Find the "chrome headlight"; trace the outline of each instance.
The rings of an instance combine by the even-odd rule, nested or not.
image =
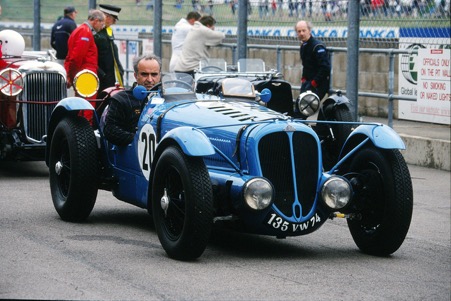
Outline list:
[[[310,91],[309,91],[301,93],[296,100],[296,104],[297,108],[302,115],[306,117],[312,116],[313,115],[318,111],[320,104],[320,100],[318,96],[314,93]]]
[[[5,68],[0,74],[0,89],[2,93],[8,96],[14,96],[19,94],[23,89],[24,83],[22,75],[20,72],[14,69],[10,68]]]
[[[321,189],[321,193],[322,199],[327,206],[332,209],[337,210],[341,209],[347,205],[351,199],[352,191],[351,184],[345,179],[341,177],[333,176],[326,180]]]
[[[273,199],[273,195],[274,193],[272,185],[266,179],[260,178],[254,178],[245,183],[243,191],[244,200],[249,207],[255,210],[261,210],[267,208],[271,203]]]

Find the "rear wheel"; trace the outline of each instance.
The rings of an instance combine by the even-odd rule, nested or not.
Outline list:
[[[208,172],[202,158],[186,156],[178,147],[169,147],[163,152],[156,165],[152,188],[152,213],[159,239],[166,253],[172,258],[180,260],[191,260],[199,257],[204,252],[212,229],[213,211],[213,201],[211,184]]]
[[[363,252],[374,255],[385,256],[393,253],[401,246],[407,234],[411,221],[413,206],[413,196],[411,179],[408,168],[399,150],[383,150],[370,147],[359,151],[353,158],[350,165],[349,172],[353,174],[357,183],[355,193],[356,218],[348,219],[348,225],[352,236],[356,244]]]
[[[63,220],[75,222],[81,221],[87,218],[93,209],[96,199],[98,189],[97,186],[97,174],[98,170],[97,149],[96,141],[93,130],[85,118],[77,116],[71,116],[61,120],[57,126],[51,141],[49,159],[50,188],[55,209]]]

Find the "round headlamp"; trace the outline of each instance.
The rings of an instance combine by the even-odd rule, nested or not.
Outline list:
[[[352,191],[351,185],[346,179],[337,176],[333,176],[326,180],[321,189],[321,193],[322,199],[326,205],[330,208],[334,210],[338,210],[344,208],[348,204],[351,199]]]
[[[93,72],[87,69],[83,69],[76,74],[74,78],[74,83],[73,83],[75,91],[82,97],[90,97],[94,96],[97,92],[99,88],[99,80],[96,74]]]
[[[0,89],[2,93],[8,96],[14,96],[20,93],[23,89],[23,85],[24,85],[22,76],[20,72],[14,69],[10,68],[7,68],[0,72]]]
[[[260,178],[254,178],[245,183],[243,191],[244,200],[249,207],[255,210],[261,210],[267,208],[271,204],[273,197],[274,192],[271,184],[266,179]]]
[[[314,115],[318,110],[320,106],[320,100],[318,96],[314,93],[310,91],[308,91],[300,94],[296,100],[296,104],[297,108],[302,115],[306,117],[308,117]]]

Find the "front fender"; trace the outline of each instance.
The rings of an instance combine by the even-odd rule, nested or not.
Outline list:
[[[181,148],[184,153],[189,156],[206,156],[215,154],[215,149],[206,135],[201,131],[191,127],[178,127],[173,129],[166,133],[159,143],[159,146],[163,146],[166,144],[165,141],[170,140],[174,140]]]
[[[46,160],[48,164],[48,154],[49,148],[51,144],[53,133],[60,120],[69,114],[77,115],[80,110],[87,110],[94,111],[95,120],[97,121],[97,116],[94,108],[90,102],[80,97],[68,97],[61,100],[56,106],[52,112],[49,122],[47,134]]]
[[[344,148],[346,148],[348,141],[352,140],[359,135],[363,135],[369,138],[375,146],[384,149],[405,149],[405,144],[401,138],[393,129],[388,126],[381,124],[365,124],[357,127],[349,136],[347,140],[344,145]]]
[[[366,145],[368,139],[370,140],[375,147],[383,149],[405,149],[405,144],[397,133],[391,128],[382,124],[364,124],[359,126],[353,131],[351,133],[344,144],[340,154],[339,160],[335,166],[330,169],[329,174],[335,172],[337,168],[353,154]]]
[[[64,107],[67,111],[82,110],[95,110],[91,103],[83,98],[79,97],[68,97],[63,99],[57,104],[57,105],[54,110],[56,110],[60,107]]]

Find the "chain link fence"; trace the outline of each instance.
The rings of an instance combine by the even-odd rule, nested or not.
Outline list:
[[[239,0],[248,2],[248,44],[271,44],[298,45],[294,28],[295,23],[300,19],[310,20],[314,25],[313,33],[330,46],[345,47],[347,34],[349,1],[299,0]],[[438,40],[428,39],[427,43],[431,43],[438,47],[443,46],[442,38],[449,38],[450,16],[450,0],[360,0],[360,47],[379,48],[397,48],[397,42],[400,37],[419,36],[423,35]],[[236,29],[238,22],[238,0],[167,0],[163,0],[163,30],[170,34],[172,26],[190,11],[196,10],[203,14],[212,14],[217,21],[217,29],[225,31],[229,42],[236,42]],[[116,26],[138,26],[136,31],[150,31],[154,21],[154,0],[109,0],[96,2],[98,4],[107,2],[121,7],[120,19]],[[72,5],[78,10],[77,23],[81,24],[86,18],[88,12],[89,0],[40,0],[41,24],[52,24],[61,16],[65,6]],[[0,0],[1,9],[0,22],[32,22],[35,15],[33,0]]]
[[[450,0],[361,0],[357,11],[353,1],[289,0],[162,0],[162,14],[156,21],[162,20],[162,39],[165,46],[162,54],[164,69],[168,64],[170,53],[170,39],[173,26],[190,11],[194,10],[214,16],[217,21],[217,29],[227,33],[222,49],[215,49],[214,57],[227,58],[228,63],[235,63],[236,56],[230,45],[237,49],[237,27],[244,22],[238,19],[238,7],[247,7],[247,45],[248,57],[264,58],[268,68],[275,68],[283,73],[286,79],[296,87],[302,68],[299,58],[299,44],[294,29],[296,22],[301,19],[312,21],[314,25],[313,34],[325,43],[333,55],[333,87],[346,90],[347,96],[355,101],[356,111],[371,116],[384,116],[388,98],[388,109],[389,121],[393,112],[393,99],[413,101],[417,98],[417,91],[423,89],[417,85],[419,54],[428,48],[451,48]],[[137,54],[139,50],[151,52],[158,39],[153,40],[154,10],[155,6],[153,0],[1,0],[0,29],[13,27],[17,24],[29,24],[27,28],[18,30],[25,36],[36,36],[32,23],[37,16],[44,30],[37,42],[49,49],[50,26],[60,17],[65,6],[74,5],[79,12],[75,23],[80,24],[86,20],[89,5],[107,3],[122,7],[118,22],[114,27],[116,39],[121,42],[121,51],[125,53],[124,66],[131,71],[130,57]],[[359,34],[358,47],[347,47],[348,26],[352,29],[348,20],[359,15]],[[403,104],[401,115],[406,119],[417,118],[406,110],[407,105]],[[416,107],[427,107],[418,101]],[[40,3],[40,9],[36,11],[36,3]],[[349,72],[357,66],[356,72]],[[364,97],[357,98],[357,90],[359,95]],[[406,112],[412,115],[407,117]]]

